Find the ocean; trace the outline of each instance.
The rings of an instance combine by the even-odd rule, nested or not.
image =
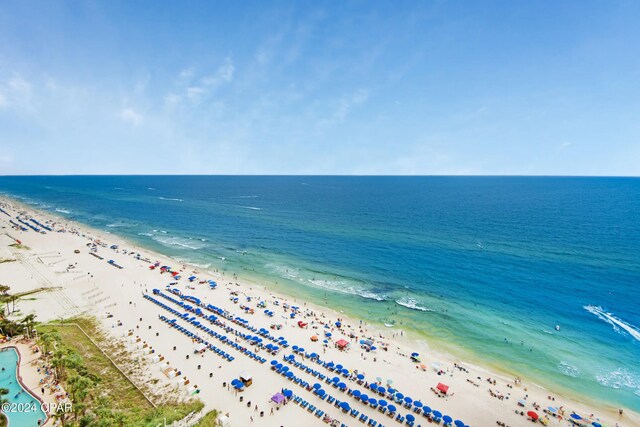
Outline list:
[[[496,177],[151,176],[58,176],[54,177],[0,177],[0,194],[132,240],[143,246],[211,270],[235,273],[294,296],[309,298],[363,319],[420,334],[433,346],[443,347],[461,356],[525,376],[537,383],[595,401],[640,410],[640,178]]]

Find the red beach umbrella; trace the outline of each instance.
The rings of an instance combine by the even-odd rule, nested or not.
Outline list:
[[[449,388],[450,387],[442,383],[438,383],[437,388],[440,391],[445,394],[447,394]]]
[[[540,417],[539,416],[536,412],[532,411],[530,411],[526,413],[528,414],[527,415],[534,420],[536,420]]]

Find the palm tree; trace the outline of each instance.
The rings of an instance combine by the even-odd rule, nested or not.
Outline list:
[[[23,323],[26,328],[27,332],[27,337],[31,339],[31,335],[34,325],[35,327],[36,321],[35,322],[36,315],[32,313],[33,314],[29,314],[23,318],[21,322]]]

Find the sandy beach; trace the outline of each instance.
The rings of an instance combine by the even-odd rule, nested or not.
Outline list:
[[[335,425],[370,425],[370,419],[383,426],[401,425],[397,413],[416,426],[432,423],[422,410],[425,406],[471,426],[524,426],[533,423],[526,413],[533,411],[550,426],[573,425],[567,420],[581,418],[584,426],[597,422],[610,427],[640,425],[640,415],[627,410],[620,416],[617,408],[590,405],[552,392],[525,379],[519,381],[437,351],[405,334],[398,328],[379,329],[357,319],[350,319],[317,301],[299,301],[242,279],[202,270],[136,246],[114,235],[92,229],[30,208],[9,199],[0,199],[0,206],[6,213],[0,212],[0,259],[13,261],[0,263],[0,275],[14,293],[43,287],[51,290],[16,303],[21,316],[36,312],[39,323],[77,316],[94,316],[110,335],[125,342],[133,357],[146,360],[148,381],[158,380],[158,391],[167,386],[178,390],[186,397],[196,393],[208,409],[217,409],[228,416],[229,426],[273,426],[322,425],[333,419]],[[357,390],[397,408],[394,414],[361,402],[352,393]],[[330,396],[350,406],[348,413],[313,392],[316,383]],[[388,387],[424,405],[393,403]],[[251,377],[251,385],[238,392],[229,384],[240,376]],[[270,399],[284,389],[292,390],[292,399],[278,405]],[[208,349],[196,355],[193,347],[202,339],[224,354]],[[198,338],[190,336],[167,324],[171,319]],[[273,359],[289,369],[279,374],[272,366]],[[342,365],[349,373],[332,371],[328,362]],[[45,233],[40,233],[17,221],[19,217]],[[384,392],[372,391],[371,383],[384,387]],[[206,310],[207,305],[215,306],[223,315]],[[275,341],[255,332],[263,328]],[[278,345],[278,351],[267,351],[266,344]],[[262,345],[245,336],[261,336]],[[341,350],[337,344],[342,339],[349,344]],[[335,376],[340,377],[336,387],[329,382]],[[183,319],[171,310],[190,315]],[[293,352],[294,346],[304,348],[304,352]],[[293,364],[283,359],[294,354]],[[206,319],[212,315],[217,316],[214,323]],[[211,288],[209,280],[216,281],[217,287]],[[359,412],[355,417],[350,414],[351,408]],[[410,359],[417,352],[419,361]],[[175,376],[169,367],[180,371]],[[195,312],[200,307],[203,317]],[[555,416],[547,408],[555,408]]]

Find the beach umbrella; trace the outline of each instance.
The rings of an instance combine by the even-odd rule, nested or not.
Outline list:
[[[384,387],[380,386],[377,391],[379,392],[377,393],[383,394],[387,391],[386,390]]]
[[[452,422],[452,418],[450,416],[446,415],[443,418],[444,423],[446,424],[450,424]]]
[[[549,409],[547,410],[553,413],[556,413],[557,412],[557,408],[549,406],[547,409]]]
[[[377,382],[382,382],[382,378],[380,377],[376,377]]]
[[[332,335],[332,333],[328,332],[326,332],[325,335],[327,337],[331,337]]]
[[[375,383],[371,383],[370,385],[370,389],[373,391],[376,391],[377,389],[377,385]]]
[[[518,399],[518,404],[519,404],[524,407],[526,405],[526,401],[522,399],[520,399],[519,401]]]
[[[331,361],[327,363],[327,367],[329,368],[334,367],[335,363],[334,365],[334,362]]]
[[[338,363],[335,367],[336,369],[340,371],[341,370],[343,369],[343,365],[339,364]]]
[[[340,382],[340,378],[336,376],[331,380],[332,383],[337,384]]]
[[[415,352],[414,352],[410,355],[413,357],[418,357],[419,355],[419,353]]]
[[[361,395],[361,391],[357,390],[354,390],[352,393],[352,395],[356,398],[357,398]]]
[[[389,404],[388,403],[387,401],[383,399],[379,399],[378,402],[379,406],[384,407],[385,407]]]
[[[527,414],[527,416],[531,417],[533,420],[537,420],[539,417],[537,413],[533,411],[528,411]]]
[[[317,395],[321,397],[325,395],[326,393],[326,391],[322,389],[318,389],[316,393]]]
[[[414,416],[411,414],[407,414],[405,418],[406,418],[407,421],[411,422],[415,421],[415,416]]]
[[[397,408],[394,405],[390,404],[392,405],[388,405],[388,408],[389,412],[393,412],[392,413],[396,412]]]
[[[358,374],[357,377],[358,380],[363,380],[365,378],[363,374]]]
[[[231,385],[234,386],[240,381],[238,379],[234,379],[231,381]]]
[[[283,364],[281,363],[279,363],[276,365],[276,370],[277,368],[279,370],[283,368]]]
[[[575,413],[572,413],[571,416],[571,418],[578,420],[581,420],[582,418],[581,416]]]
[[[368,395],[367,395],[363,393],[363,394],[360,395],[360,400],[365,403],[367,403],[369,399]]]
[[[288,389],[286,389],[283,391],[283,395],[286,397],[291,397],[293,395],[293,391]]]
[[[238,381],[235,385],[234,387],[237,389],[241,389],[245,386],[244,385],[242,382]]]
[[[465,426],[464,422],[463,422],[460,420],[455,420],[454,423],[455,426],[458,427],[463,427]]]
[[[342,408],[345,412],[346,411],[350,410],[350,405],[346,402],[341,402],[340,404],[341,410]]]
[[[348,375],[349,374],[349,370],[345,368],[346,369],[342,369],[341,373],[344,375]]]
[[[592,426],[597,427],[602,427],[602,425],[600,423],[596,422],[592,422]]]
[[[321,388],[321,385],[319,383],[315,383],[313,386],[314,390],[315,388],[316,390]]]
[[[289,378],[293,377],[294,375],[294,373],[290,371],[286,373],[286,377]]]
[[[374,405],[377,404],[377,400],[374,398],[370,398],[369,397],[368,402],[370,405]]]
[[[433,411],[433,416],[436,418],[440,418],[442,417],[442,413],[439,411]]]
[[[340,382],[338,385],[338,388],[342,389],[340,390],[345,390],[347,387],[345,383],[344,382]]]
[[[285,372],[289,371],[289,367],[287,366],[283,366],[281,370],[284,372]]]
[[[276,366],[278,363],[278,361],[276,360],[272,360],[271,363],[272,366]]]
[[[315,353],[311,353],[310,357],[313,358],[319,357],[318,356],[318,354],[314,352]]]
[[[388,387],[389,386],[393,383],[393,380],[389,379],[386,381]]]
[[[420,401],[417,401],[413,402],[413,405],[417,408],[422,408],[424,406],[422,402]]]
[[[399,393],[396,393],[395,397],[400,400],[401,400],[405,397],[404,396],[403,394],[398,392]]]
[[[430,411],[432,411],[430,407],[425,405],[422,409],[423,413],[428,414],[432,412]]]

